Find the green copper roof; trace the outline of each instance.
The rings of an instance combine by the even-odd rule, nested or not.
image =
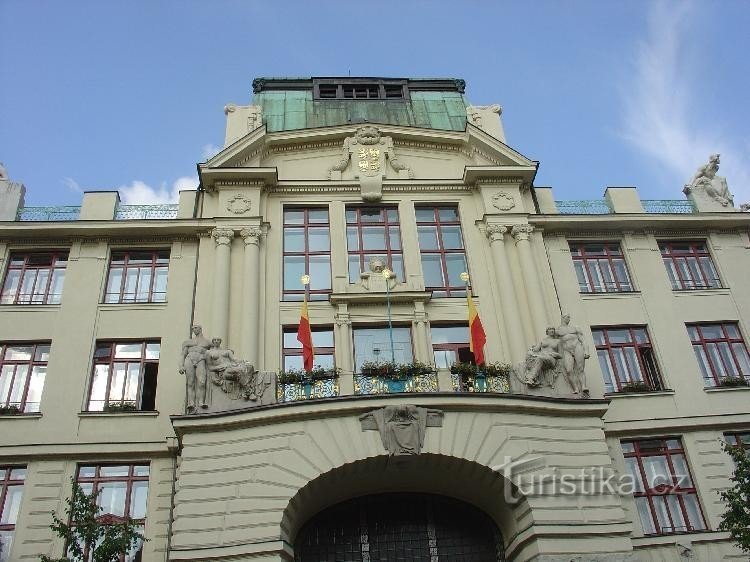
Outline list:
[[[343,99],[313,100],[313,91],[286,90],[278,91],[259,91],[253,98],[253,104],[262,106],[263,120],[269,132],[342,125],[365,122],[458,131],[464,131],[466,124],[466,108],[468,104],[462,93],[454,91],[410,91],[410,99],[400,100],[347,100]]]

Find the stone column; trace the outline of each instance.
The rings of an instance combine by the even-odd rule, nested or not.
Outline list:
[[[527,289],[527,296],[532,317],[532,323],[534,330],[534,336],[541,338],[545,332],[547,325],[547,320],[544,303],[544,296],[542,292],[537,269],[535,265],[530,245],[530,235],[534,228],[533,226],[526,224],[512,226],[511,233],[516,242],[519,253],[524,284]]]
[[[415,301],[414,305],[415,309],[414,314],[413,329],[415,360],[424,363],[432,363],[432,356],[430,343],[428,338],[427,327],[427,314],[424,309],[424,303]]]
[[[234,230],[227,228],[214,228],[211,233],[216,245],[214,260],[213,298],[211,331],[208,337],[217,337],[222,339],[225,346],[230,345],[227,340],[229,313],[230,281],[230,261],[231,243],[234,236]]]
[[[508,229],[501,225],[488,225],[486,231],[494,256],[495,267],[500,297],[501,313],[509,342],[509,347],[511,354],[511,362],[515,363],[522,360],[525,356],[526,348],[524,341],[522,322],[505,246],[504,236]]]
[[[352,343],[352,334],[351,321],[347,306],[344,304],[338,304],[338,310],[335,315],[334,338],[336,366],[340,369],[339,390],[341,395],[352,395],[354,391],[353,371],[354,369]]]
[[[241,230],[240,235],[243,239],[245,245],[244,254],[243,281],[242,294],[241,341],[240,350],[244,359],[259,369],[258,345],[260,320],[259,316],[260,280],[260,251],[259,247],[262,234],[261,228],[255,227],[249,227]]]

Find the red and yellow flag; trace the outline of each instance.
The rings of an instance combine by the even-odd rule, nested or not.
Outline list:
[[[482,325],[481,320],[476,309],[470,292],[467,292],[469,323],[469,327],[470,349],[474,356],[476,365],[481,365],[485,363],[484,351],[484,347],[486,343],[486,335]]]
[[[310,372],[313,368],[314,353],[311,329],[308,310],[308,304],[305,296],[302,307],[301,316],[298,327],[297,335],[297,339],[302,345],[303,364],[305,371]]]

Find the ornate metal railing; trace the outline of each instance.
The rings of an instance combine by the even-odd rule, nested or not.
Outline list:
[[[470,380],[462,380],[461,375],[456,373],[451,373],[452,387],[454,392],[483,392],[506,393],[510,393],[510,388],[509,375],[492,375],[486,376],[478,375]]]
[[[178,204],[160,204],[158,205],[118,205],[115,214],[115,220],[159,219],[173,219],[177,217]]]
[[[555,201],[558,210],[560,214],[581,214],[585,215],[600,214],[609,214],[613,212],[607,201],[603,199],[597,200],[581,200],[559,201]]]
[[[411,375],[404,378],[394,378],[375,375],[354,374],[354,390],[355,394],[377,394],[407,392],[438,392],[438,378],[436,373],[427,373],[429,374]]]
[[[47,206],[45,207],[23,207],[18,209],[17,218],[18,221],[74,221],[79,219],[81,206]]]
[[[331,377],[333,378],[317,379],[305,382],[277,383],[276,396],[278,402],[288,402],[311,399],[335,397],[339,395],[339,381],[338,377]]]
[[[696,212],[695,208],[692,202],[688,200],[643,200],[641,201],[646,213],[659,214],[691,214]]]

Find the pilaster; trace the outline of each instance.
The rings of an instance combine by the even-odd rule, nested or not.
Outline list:
[[[215,243],[213,290],[212,325],[211,336],[221,338],[227,344],[230,292],[230,262],[231,244],[234,237],[234,230],[227,228],[217,228],[210,231]]]
[[[527,291],[527,296],[529,307],[531,314],[535,337],[541,337],[545,332],[547,321],[544,305],[544,295],[542,292],[537,269],[535,265],[530,246],[530,236],[534,229],[533,226],[526,224],[520,224],[512,226],[511,233],[515,240],[519,253],[521,264],[522,275]]]
[[[259,368],[258,340],[259,332],[259,300],[260,290],[259,281],[261,229],[257,227],[246,227],[239,232],[244,242],[244,263],[243,272],[241,334],[241,349],[247,361]]]

